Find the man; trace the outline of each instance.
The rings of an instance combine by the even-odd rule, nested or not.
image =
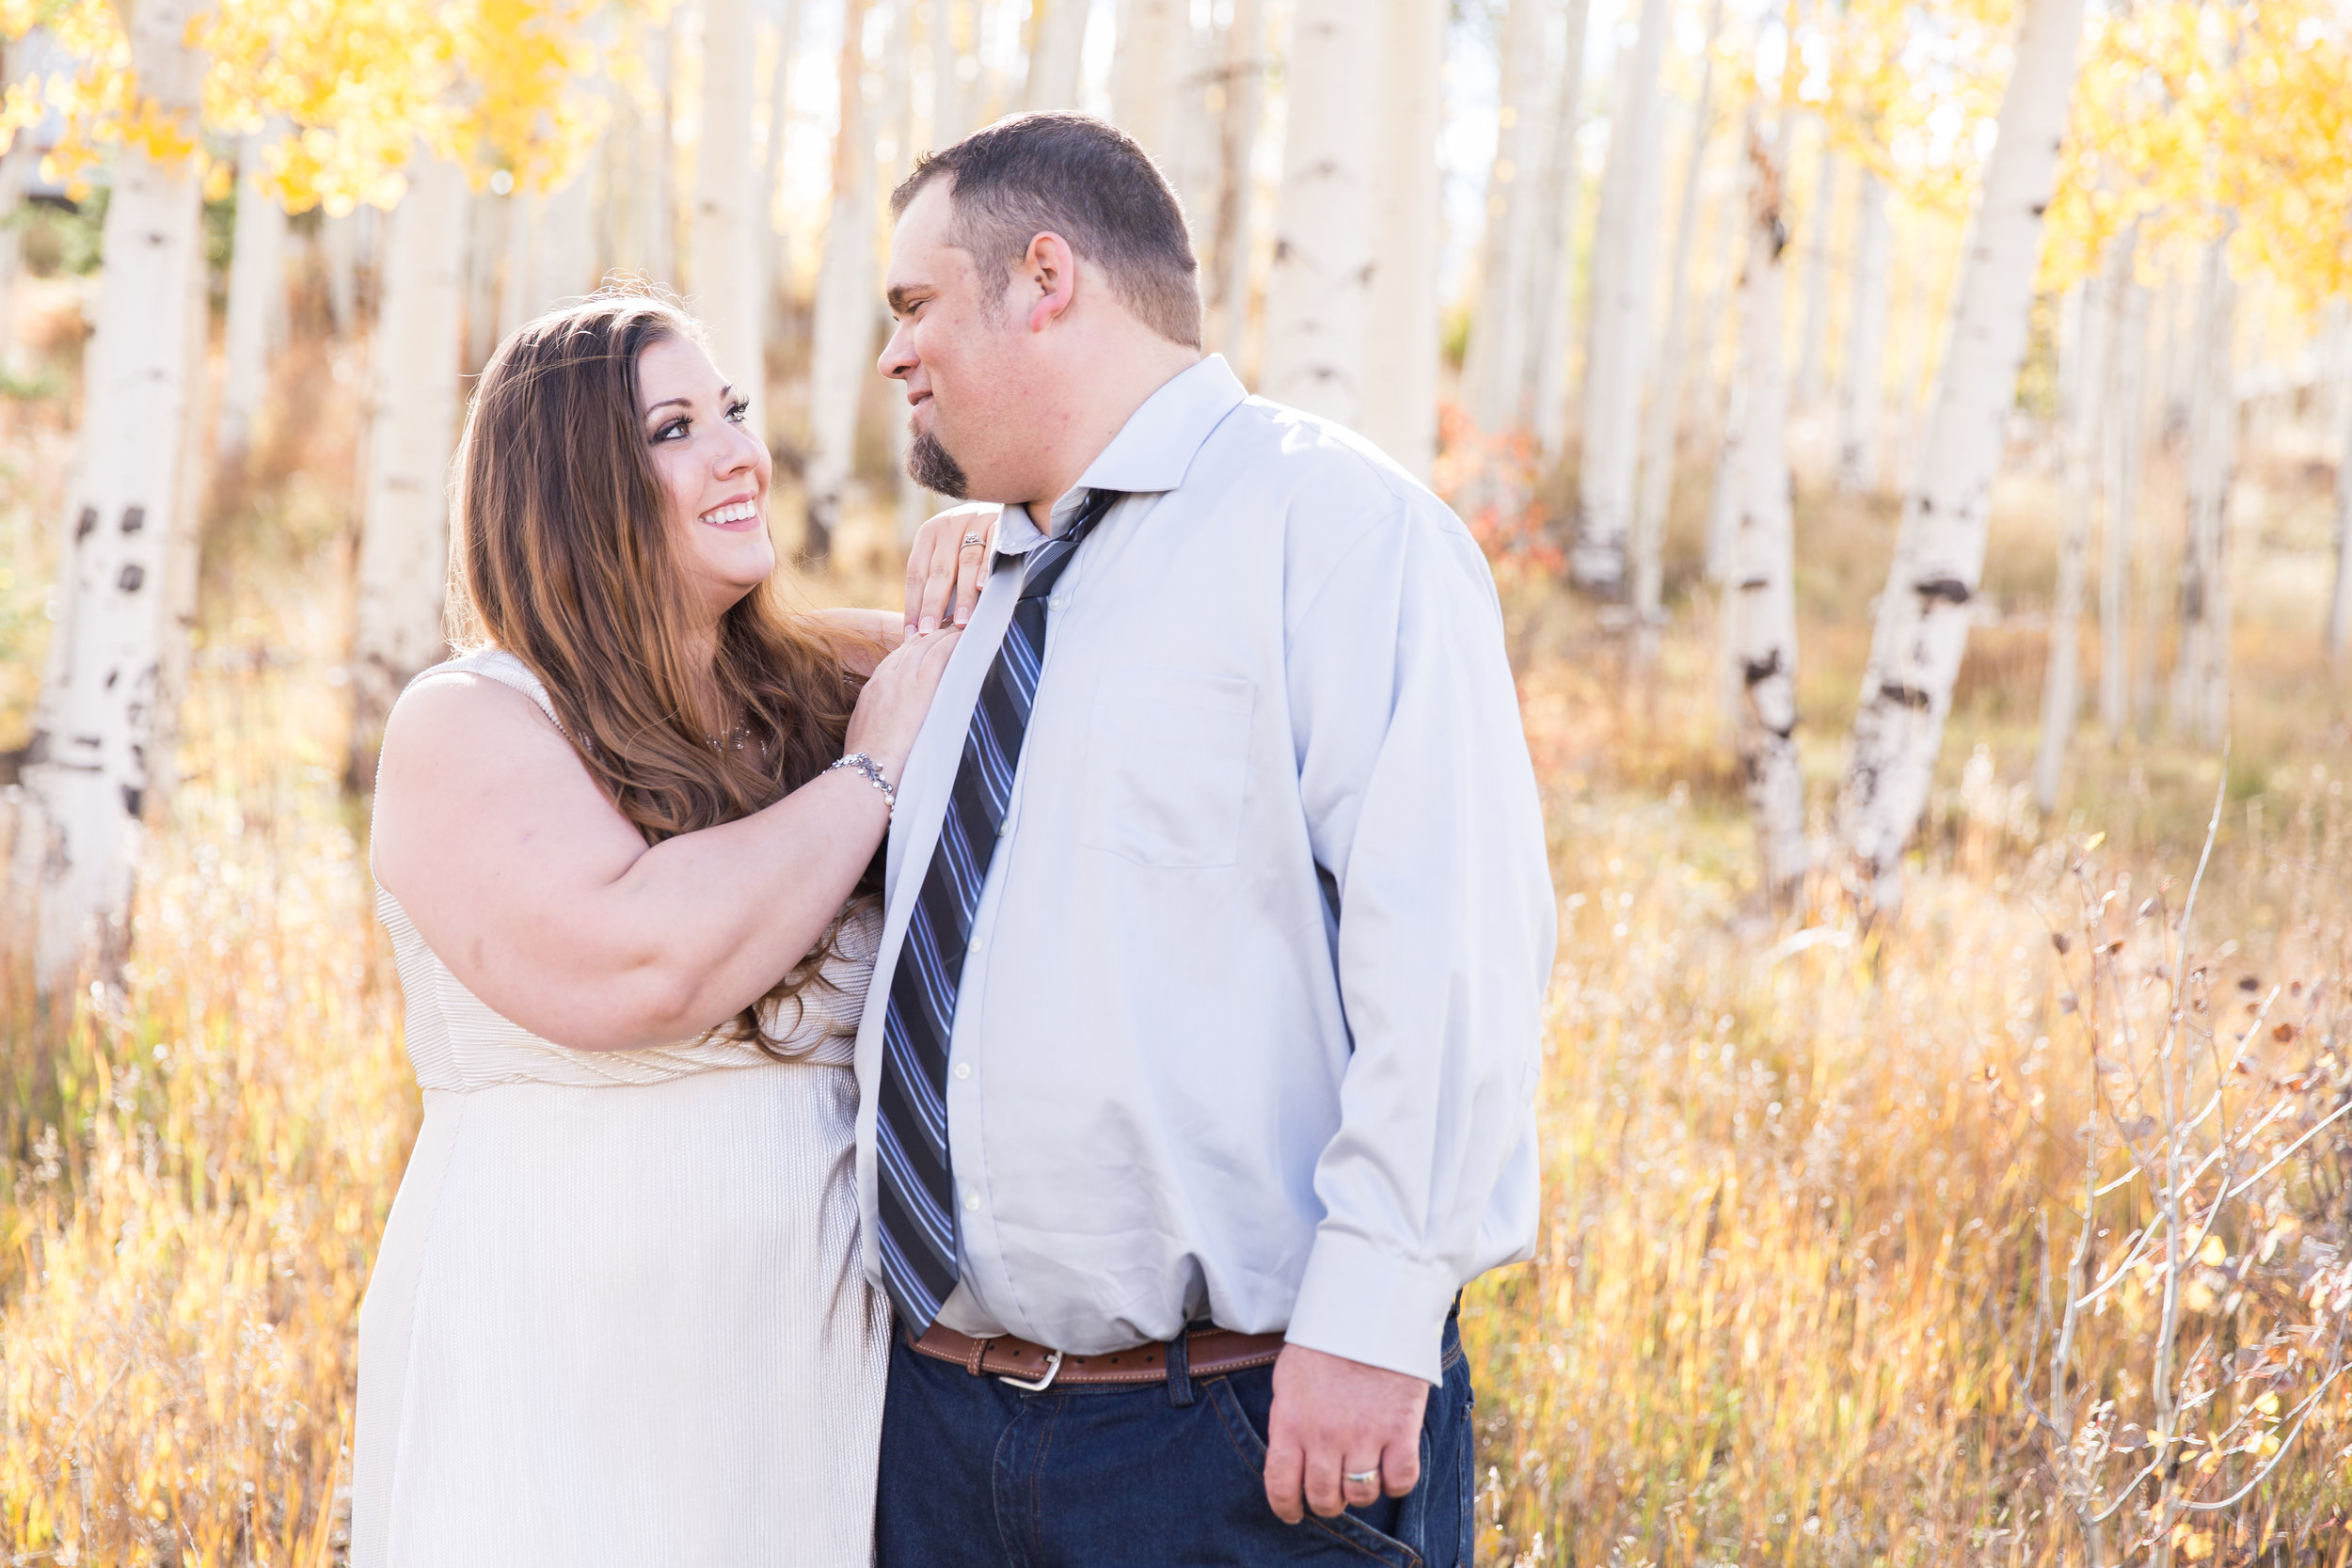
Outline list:
[[[908,768],[890,842],[886,929],[858,1044],[866,1268],[898,1307],[877,1516],[882,1567],[1359,1560],[1468,1565],[1471,1532],[1470,1389],[1452,1310],[1465,1281],[1531,1250],[1539,1196],[1533,1101],[1555,926],[1543,832],[1488,568],[1445,506],[1352,434],[1248,395],[1220,358],[1201,356],[1196,267],[1177,201],[1141,150],[1104,122],[1057,113],[1009,119],[922,161],[898,192],[888,297],[898,328],[881,362],[913,404],[912,472],[933,490],[1003,505],[988,578]],[[977,551],[987,513],[949,515]]]

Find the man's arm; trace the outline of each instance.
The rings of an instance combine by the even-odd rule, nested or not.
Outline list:
[[[1495,1258],[1497,1238],[1481,1234],[1500,1190],[1526,1186],[1525,1218],[1533,1227],[1533,1109],[1542,1004],[1557,931],[1540,814],[1488,568],[1459,526],[1403,503],[1343,556],[1293,626],[1288,670],[1302,794],[1318,861],[1339,888],[1338,974],[1353,1043],[1338,1130],[1317,1163],[1315,1187],[1325,1210],[1277,1370],[1266,1481],[1270,1503],[1285,1518],[1408,1492],[1417,1481],[1420,1424],[1450,1305],[1460,1286]],[[1504,1253],[1532,1243],[1532,1231],[1502,1241]],[[1343,1477],[1373,1470],[1379,1480],[1350,1484]]]

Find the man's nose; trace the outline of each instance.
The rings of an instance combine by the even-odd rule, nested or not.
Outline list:
[[[913,352],[906,322],[901,322],[896,325],[878,363],[879,370],[886,378],[904,379],[919,361],[919,356]]]

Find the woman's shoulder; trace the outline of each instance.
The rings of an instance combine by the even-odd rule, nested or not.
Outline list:
[[[503,649],[475,651],[427,669],[409,681],[387,720],[384,747],[387,753],[439,752],[452,747],[470,751],[501,736],[561,734],[561,727],[543,684],[522,660]]]

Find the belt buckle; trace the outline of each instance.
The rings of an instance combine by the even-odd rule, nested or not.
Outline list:
[[[1000,1373],[1000,1382],[1023,1391],[1041,1392],[1048,1388],[1054,1382],[1063,1362],[1063,1353],[1057,1349],[1049,1353],[1050,1359],[1042,1377],[1033,1381],[1026,1381]]]

